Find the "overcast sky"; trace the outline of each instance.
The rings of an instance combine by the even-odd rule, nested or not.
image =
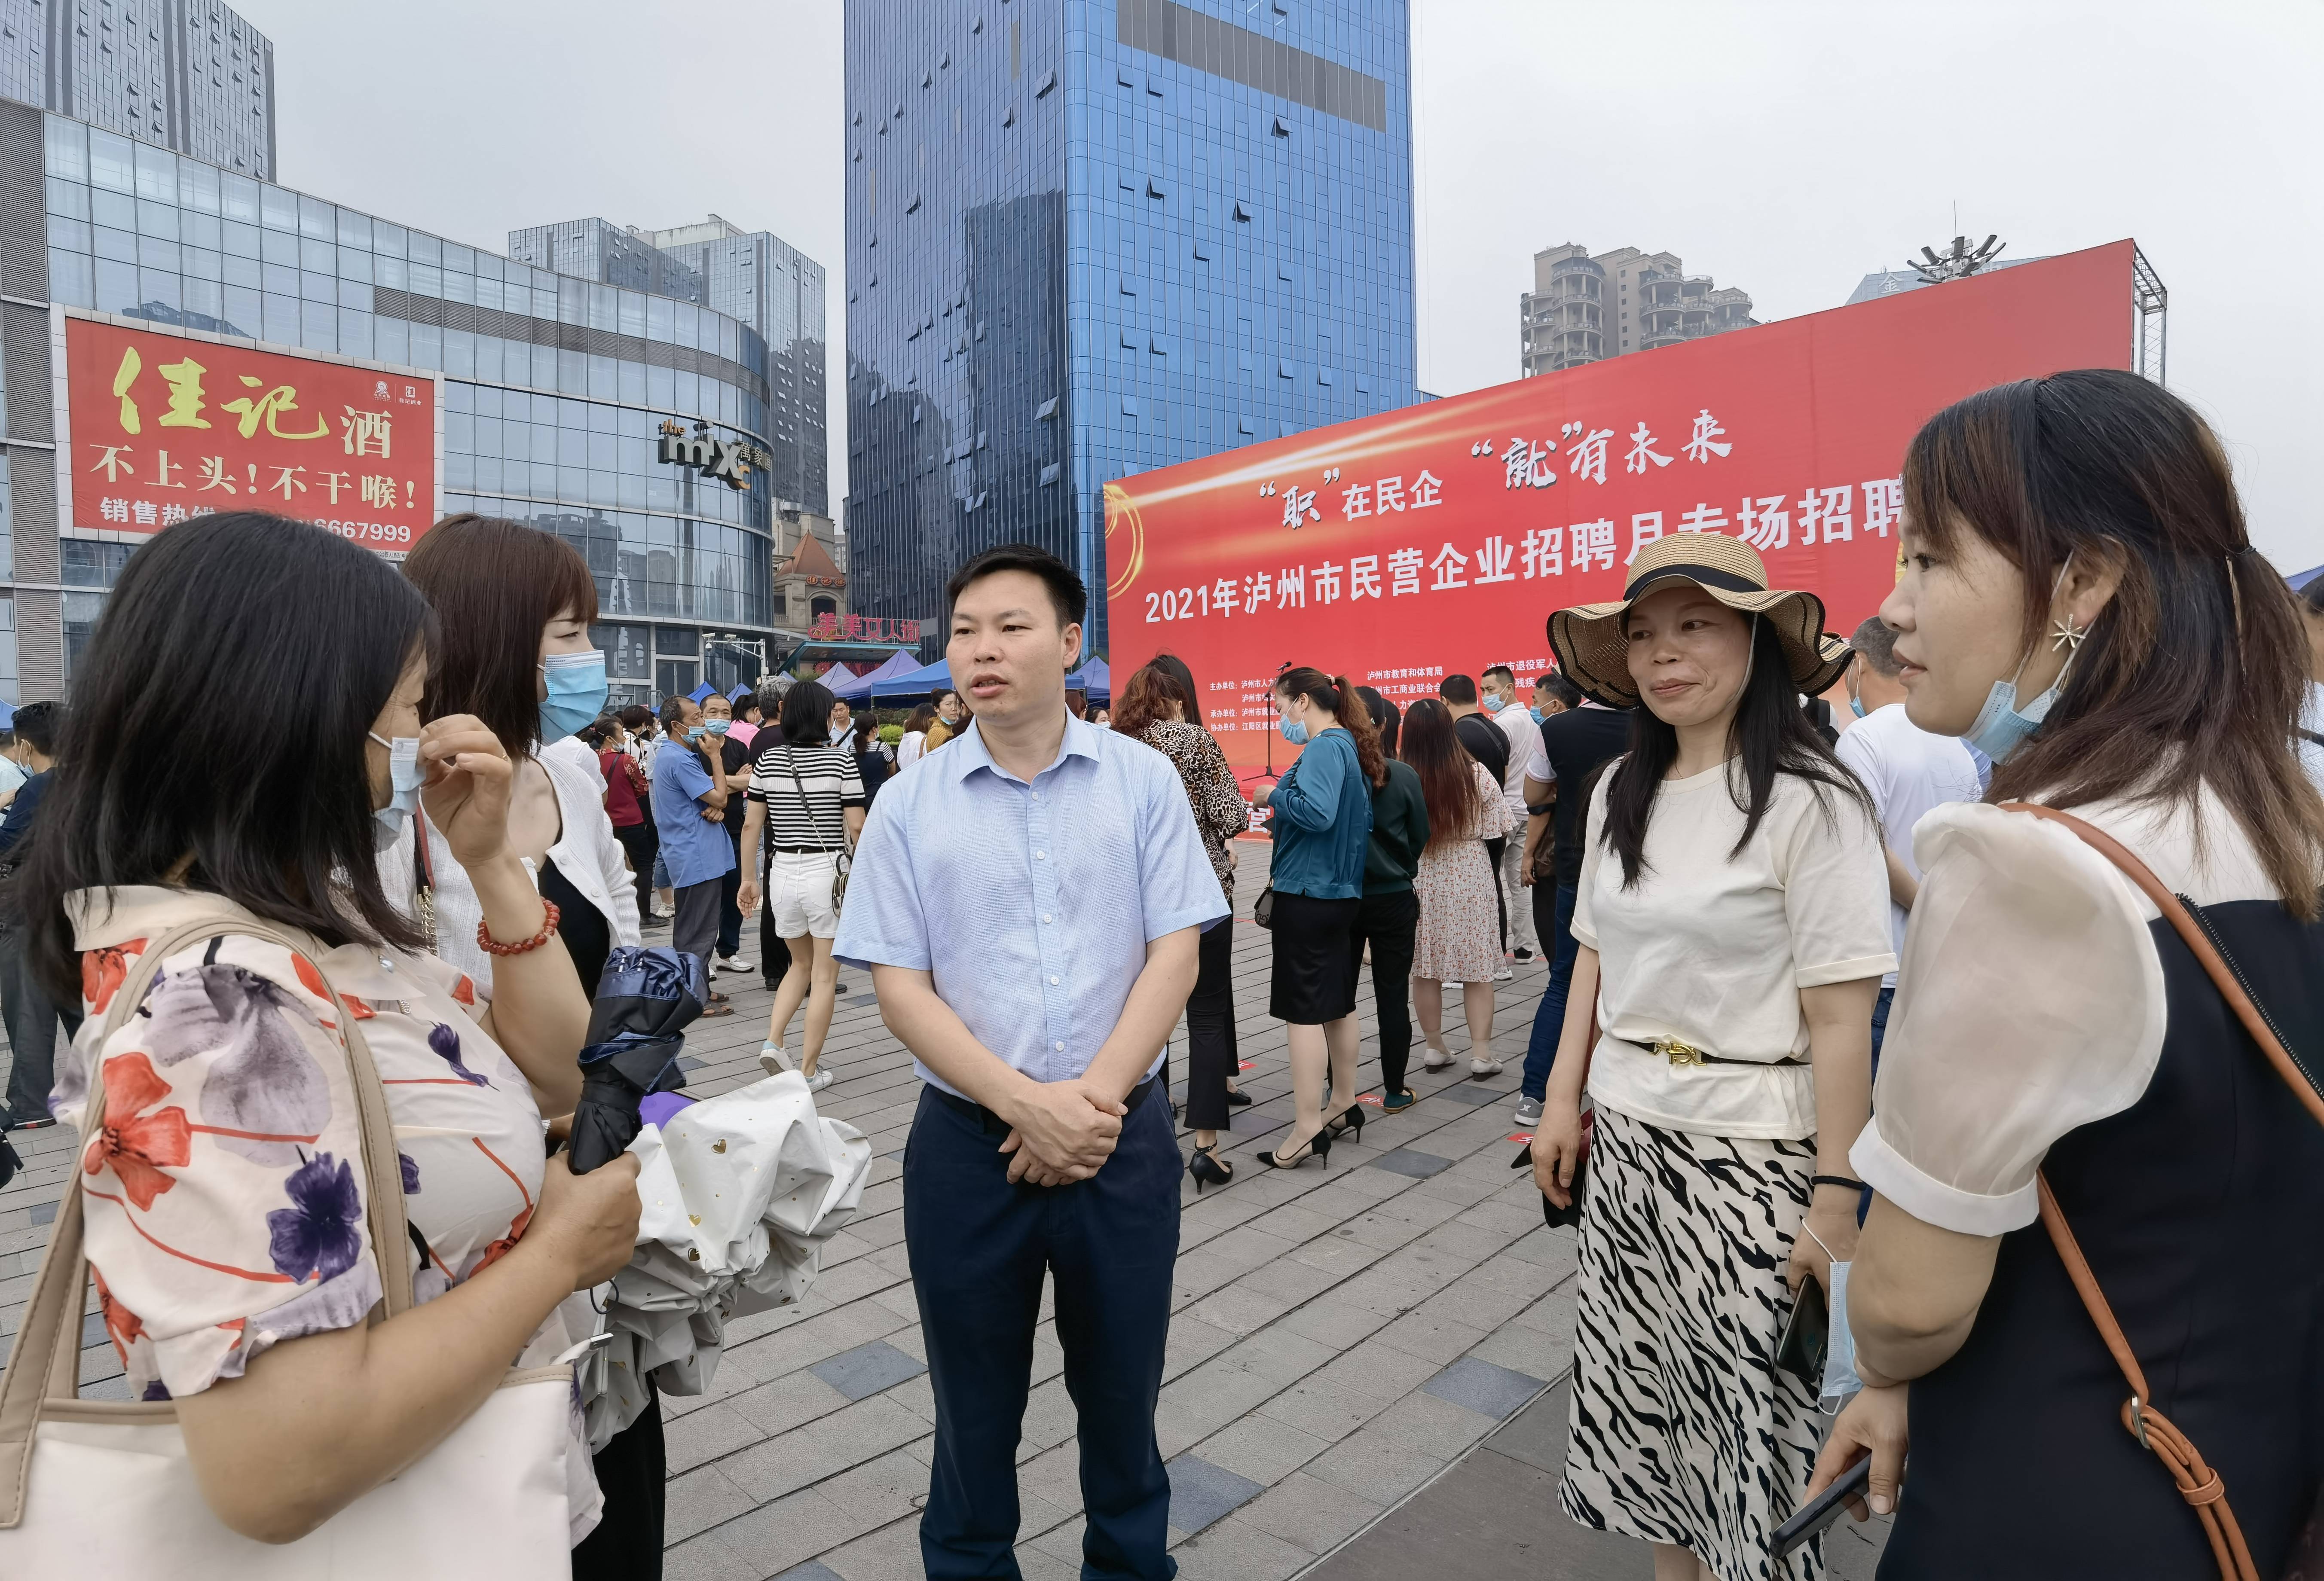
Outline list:
[[[2287,571],[2324,563],[2324,288],[2317,84],[2324,79],[2324,5],[2315,0],[2004,0],[1567,4],[1564,0],[1416,0],[1420,385],[1450,395],[1517,377],[1517,305],[1536,249],[1564,241],[1675,252],[1689,271],[1748,290],[1763,321],[1839,306],[1859,280],[1955,233],[2000,234],[2011,255],[2037,256],[2135,236],[2171,290],[2169,381],[2218,424],[2239,470],[2255,538]],[[390,8],[298,0],[235,0],[275,42],[281,179],[290,185],[498,251],[511,228],[585,216],[658,227],[719,215],[784,236],[830,271],[832,501],[844,490],[841,0],[402,0]]]

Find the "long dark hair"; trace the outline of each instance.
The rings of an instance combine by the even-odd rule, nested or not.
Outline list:
[[[1200,702],[1199,689],[1189,667],[1178,656],[1166,651],[1157,655],[1150,664],[1172,676],[1182,690],[1181,704],[1185,722],[1207,729]]]
[[[1753,626],[1748,673],[1730,726],[1727,786],[1736,806],[1747,815],[1744,830],[1728,857],[1731,862],[1751,842],[1770,807],[1778,775],[1794,775],[1813,786],[1828,823],[1832,814],[1827,791],[1837,791],[1877,819],[1869,796],[1803,716],[1783,645],[1773,623],[1739,615]],[[1644,846],[1654,802],[1679,749],[1676,730],[1644,706],[1632,709],[1628,753],[1609,768],[1603,840],[1622,861],[1624,888],[1635,887],[1645,870]]]
[[[1371,787],[1378,788],[1386,783],[1385,759],[1368,709],[1364,707],[1347,676],[1331,676],[1311,666],[1294,666],[1277,676],[1273,690],[1285,696],[1306,696],[1313,704],[1334,714],[1354,741],[1361,771]]]
[[[1475,761],[1461,742],[1449,708],[1441,701],[1426,698],[1415,702],[1403,716],[1398,758],[1415,769],[1420,780],[1428,816],[1431,849],[1472,838],[1483,808],[1483,795],[1477,782]]]
[[[1359,686],[1356,693],[1363,702],[1380,740],[1385,758],[1397,758],[1401,714],[1396,704],[1372,686]]]
[[[581,553],[551,533],[503,519],[465,513],[446,518],[423,536],[404,562],[403,573],[438,613],[441,649],[420,706],[423,721],[461,712],[476,715],[512,756],[530,756],[541,744],[538,677],[543,631],[548,623],[567,613],[587,627],[598,614],[597,588]]]
[[[1988,801],[2041,799],[2061,809],[2115,797],[2186,806],[2208,782],[2246,832],[2287,910],[2303,920],[2316,917],[2324,804],[2292,751],[2310,659],[2295,598],[2249,540],[2227,460],[2215,435],[2190,406],[2147,380],[2122,371],[2080,370],[1994,387],[1939,411],[1912,441],[1903,471],[1906,519],[1934,552],[1944,553],[1964,523],[2024,574],[2024,651],[2045,637],[2052,582],[2072,555],[2120,565],[2120,584],[2072,659],[2062,691],[2038,733],[1994,770]]]
[[[434,656],[435,618],[420,593],[376,555],[316,526],[254,511],[201,517],[166,529],[128,559],[80,662],[59,765],[14,888],[34,970],[60,1003],[80,993],[79,961],[63,903],[74,891],[161,883],[184,858],[194,859],[182,881],[335,946],[363,940],[426,949],[429,941],[392,905],[378,878],[367,737],[410,663]],[[222,743],[219,721],[263,722]]]

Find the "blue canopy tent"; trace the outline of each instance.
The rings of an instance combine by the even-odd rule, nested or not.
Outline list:
[[[1065,683],[1067,690],[1081,690],[1088,698],[1111,700],[1110,668],[1102,658],[1093,658],[1078,671],[1067,676]]]
[[[2304,592],[2310,583],[2324,574],[2324,565],[2291,574],[2285,579],[2294,592]]]
[[[924,695],[952,687],[954,684],[946,661],[940,660],[923,667],[904,672],[873,683],[870,689],[875,700]]]
[[[895,676],[909,673],[917,668],[916,657],[910,650],[899,648],[876,667],[831,688],[836,697],[852,702],[856,702],[873,695],[877,685]]]

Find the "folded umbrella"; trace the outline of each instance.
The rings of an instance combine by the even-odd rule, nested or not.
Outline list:
[[[610,951],[592,1008],[586,1043],[578,1055],[585,1084],[573,1116],[568,1163],[575,1173],[588,1172],[625,1151],[641,1128],[639,1104],[646,1096],[682,1085],[683,1029],[702,1014],[710,991],[702,959],[665,947],[622,947]]]
[[[582,1385],[592,1450],[601,1448],[643,1409],[648,1374],[665,1394],[697,1395],[714,1380],[730,1320],[797,1303],[817,1273],[820,1245],[856,1213],[871,1168],[871,1145],[853,1126],[818,1116],[802,1075],[790,1071],[678,1108],[656,1099],[659,1122],[643,1125],[628,1149],[640,1159],[641,1224],[633,1259],[615,1278],[605,1321],[613,1340]]]

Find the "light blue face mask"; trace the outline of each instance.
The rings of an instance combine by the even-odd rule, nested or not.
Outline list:
[[[609,691],[604,652],[594,649],[588,652],[550,655],[540,662],[547,694],[540,705],[540,726],[543,741],[552,741],[576,734],[604,713]]]
[[[2040,727],[2060,695],[2071,662],[2051,686],[2022,707],[2016,704],[2016,678],[1995,682],[1978,717],[1961,739],[1997,762],[2003,761]]]
[[[1545,712],[1538,704],[1528,708],[1528,712],[1531,718],[1537,725],[1545,722]]]
[[[723,736],[728,733],[733,722],[730,719],[717,719],[714,718],[705,722],[704,729],[712,735]]]
[[[1506,705],[1508,701],[1497,693],[1488,691],[1483,694],[1480,703],[1483,711],[1489,714],[1498,714]]]
[[[697,742],[709,733],[706,725],[697,724],[687,728],[686,733],[687,740]]]
[[[1285,718],[1279,721],[1279,731],[1285,740],[1294,746],[1305,745],[1309,740],[1310,732],[1305,721]]]
[[[1867,711],[1860,696],[1852,693],[1849,699],[1849,706],[1854,716],[1859,719],[1867,718]]]
[[[1847,1286],[1851,1264],[1848,1262],[1833,1262],[1831,1265],[1831,1291],[1826,1364],[1820,1388],[1819,1409],[1828,1413],[1835,1412],[1864,1386],[1854,1365],[1855,1348],[1848,1318]]]
[[[1987,701],[1969,730],[1960,738],[1997,763],[2004,760],[2041,726],[2059,697],[2071,669],[2072,651],[2052,685],[2022,707],[2017,702],[2017,682],[2032,655],[2022,661],[2017,673],[2006,682],[1996,681],[1990,688]],[[2053,602],[2071,559],[2059,570],[2052,585]],[[2079,645],[2079,633],[2072,639]]]
[[[417,758],[419,738],[397,738],[392,740],[366,731],[368,738],[390,750],[392,792],[388,804],[374,811],[376,850],[384,850],[395,843],[416,806],[423,776]]]

